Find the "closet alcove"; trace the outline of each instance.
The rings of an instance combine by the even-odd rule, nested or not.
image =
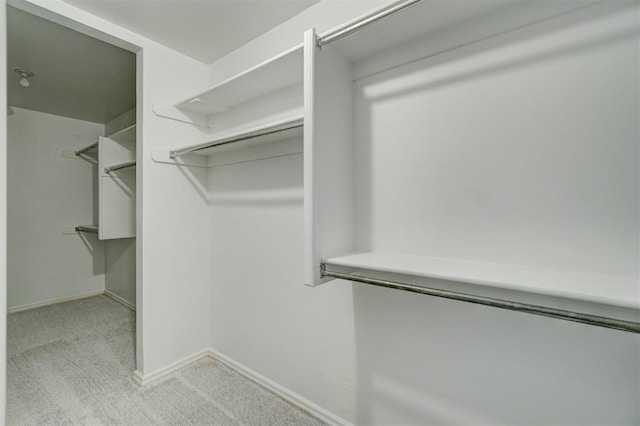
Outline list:
[[[8,58],[7,63],[9,116],[8,124],[8,259],[7,310],[9,314],[66,301],[104,294],[135,311],[136,304],[136,66],[135,54],[13,7],[7,7]],[[28,88],[13,69],[24,69],[30,72]]]
[[[305,137],[305,284],[315,286],[337,278],[516,310],[524,304],[544,306],[543,315],[574,321],[580,312],[589,323],[612,328],[609,317],[621,319],[621,329],[638,333],[638,206],[637,117],[626,111],[637,111],[637,78],[634,58],[635,4],[628,2],[478,2],[464,9],[451,2],[416,2],[408,0],[383,19],[370,18],[365,26],[316,35],[312,30],[305,35]],[[606,317],[590,323],[589,315]]]

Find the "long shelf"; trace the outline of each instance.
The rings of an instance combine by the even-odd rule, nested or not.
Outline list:
[[[520,265],[516,265],[447,258],[422,256],[380,252],[367,252],[326,259],[325,263],[328,268],[336,267],[341,270],[354,271],[371,271],[406,276],[435,279],[476,285],[479,291],[486,287],[602,304],[634,309],[640,309],[640,289],[636,280],[630,277],[551,269]]]
[[[238,105],[287,87],[302,83],[303,51],[301,44],[280,54],[262,63],[205,90],[181,100],[175,104],[176,108],[186,111],[207,115],[225,112]]]
[[[158,116],[191,124],[214,132],[227,126],[229,120],[234,121],[238,115],[248,118],[247,114],[258,116],[252,118],[261,118],[275,111],[265,112],[274,108],[280,112],[294,108],[302,108],[303,87],[303,45],[297,45],[257,65],[216,84],[174,102],[153,104],[153,112]]]
[[[415,293],[485,306],[552,318],[633,333],[640,333],[640,322],[569,310],[496,298],[477,295],[464,292],[414,285],[401,282],[363,276],[358,274],[350,274],[327,270],[325,263],[321,267],[322,277],[334,278],[397,290]]]

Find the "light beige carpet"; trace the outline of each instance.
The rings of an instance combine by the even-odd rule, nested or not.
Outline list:
[[[104,296],[99,296],[8,315],[8,395],[7,424],[12,425],[226,425],[322,425],[323,423],[213,359],[203,359],[180,370],[160,382],[143,387],[136,385],[131,378],[134,368],[135,316],[132,311]]]

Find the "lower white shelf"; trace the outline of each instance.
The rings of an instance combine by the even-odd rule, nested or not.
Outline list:
[[[290,117],[272,122],[259,126],[234,133],[217,137],[203,144],[194,145],[170,151],[170,157],[174,158],[190,154],[204,155],[206,156],[211,155],[223,146],[227,146],[234,143],[238,147],[244,147],[258,144],[265,144],[287,139],[300,138],[302,135],[302,130],[304,119],[302,115],[295,115]]]
[[[325,259],[327,269],[358,273],[369,271],[398,275],[443,280],[474,285],[481,294],[483,288],[500,289],[588,302],[625,308],[640,309],[640,287],[636,279],[629,277],[581,272],[577,271],[549,269],[527,266],[484,262],[460,259],[432,257],[380,252],[367,252]]]

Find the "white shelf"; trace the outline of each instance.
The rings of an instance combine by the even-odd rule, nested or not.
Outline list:
[[[190,96],[176,103],[175,107],[182,110],[207,115],[225,112],[239,105],[291,86],[302,83],[303,50],[301,45],[284,52],[277,56],[268,60],[233,77],[215,85],[202,92]]]
[[[171,156],[176,157],[188,154],[207,156],[224,151],[264,145],[280,141],[302,137],[303,116],[298,114],[293,116],[236,132],[220,135],[202,144],[192,145],[184,147],[171,151]]]
[[[325,261],[328,269],[333,267],[346,268],[351,272],[373,271],[399,275],[443,280],[478,285],[478,291],[482,293],[482,286],[563,298],[636,309],[640,309],[640,288],[634,278],[599,274],[592,274],[575,271],[558,270],[528,266],[504,264],[458,259],[377,252],[369,252],[331,258]],[[402,277],[397,280],[402,282]]]
[[[299,45],[211,87],[170,104],[153,104],[153,111],[158,116],[194,125],[206,129],[212,134],[238,127],[244,123],[259,122],[297,111],[299,113],[302,108],[303,48]]]
[[[123,143],[135,143],[136,139],[136,124],[132,125],[105,137],[107,137],[115,141]]]
[[[136,136],[136,125],[134,124],[105,137],[115,141],[122,144],[129,144],[133,143],[135,146]],[[78,156],[78,152],[81,155],[93,150],[97,149],[99,146],[99,142],[97,141],[83,148],[74,151],[74,155]]]

